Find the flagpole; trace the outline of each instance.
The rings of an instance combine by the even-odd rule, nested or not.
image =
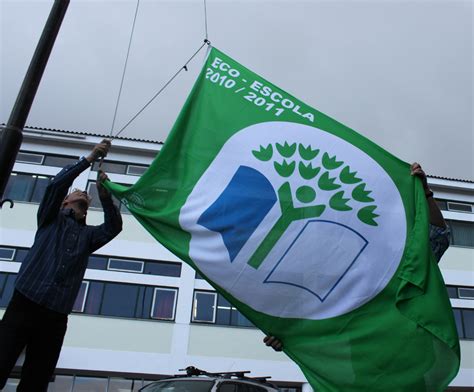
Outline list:
[[[0,208],[6,200],[3,200],[3,195],[15,161],[16,157],[21,145],[23,137],[22,132],[43,74],[70,0],[55,0],[33,56],[7,123],[1,132],[0,137]],[[9,200],[11,208],[13,206],[13,202]]]

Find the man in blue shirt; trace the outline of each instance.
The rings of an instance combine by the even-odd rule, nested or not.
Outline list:
[[[107,179],[106,174],[100,171],[98,176],[97,187],[104,214],[104,223],[98,226],[86,226],[86,217],[90,202],[90,198],[86,191],[76,190],[66,195],[75,178],[100,157],[105,157],[110,147],[110,141],[104,140],[95,146],[90,154],[76,163],[65,167],[50,183],[40,204],[37,215],[38,226],[33,245],[22,263],[15,285],[15,291],[0,324],[0,389],[2,389],[22,350],[26,347],[25,360],[22,368],[21,379],[17,391],[30,392],[46,392],[58,360],[67,326],[68,315],[72,309],[86,269],[89,255],[113,239],[122,229],[122,221],[119,210],[113,203],[111,195],[101,184]]]

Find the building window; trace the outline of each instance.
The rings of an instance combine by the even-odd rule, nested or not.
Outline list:
[[[88,264],[87,268],[92,269],[105,270],[107,269],[108,259],[107,257],[103,257],[94,255],[90,255],[88,260]]]
[[[73,312],[84,312],[85,302],[89,285],[89,281],[83,281],[82,283],[74,304],[73,307]]]
[[[152,306],[151,313],[151,318],[155,319],[170,320],[174,320],[175,314],[176,300],[177,294],[177,290],[175,289],[155,288],[154,293]]]
[[[298,386],[294,386],[288,387],[278,385],[278,390],[281,392],[301,392],[302,388]]]
[[[466,309],[454,308],[453,311],[457,329],[458,335],[460,339],[474,339],[474,309]]]
[[[472,213],[473,211],[473,207],[471,204],[458,202],[449,201],[445,204],[447,204],[447,210],[451,211],[467,213]]]
[[[199,322],[215,323],[216,315],[216,311],[217,293],[213,292],[209,292],[195,291],[194,296],[192,317],[192,321]]]
[[[454,201],[453,200],[435,199],[435,200],[437,204],[440,209],[446,211],[450,211],[464,213],[474,213],[474,204],[466,202]]]
[[[96,315],[100,314],[102,299],[102,295],[104,290],[104,283],[96,281],[91,281],[89,285],[88,293],[87,294],[85,308],[84,313],[89,314]]]
[[[106,392],[107,390],[108,379],[106,378],[90,377],[76,376],[74,382],[74,387],[73,392],[90,392],[92,391],[97,392]]]
[[[15,256],[15,260],[13,261],[21,263],[25,258],[29,251],[29,249],[27,248],[16,248]]]
[[[460,287],[458,289],[458,298],[463,299],[474,299],[474,288]]]
[[[5,197],[17,201],[39,203],[42,199],[46,189],[50,182],[52,177],[48,176],[19,173],[12,173],[7,184],[5,191]]]
[[[17,155],[16,160],[16,162],[40,165],[42,164],[44,159],[44,155],[40,154],[23,152],[19,151]]]
[[[16,278],[16,274],[6,273],[0,273],[0,307],[6,308],[9,303],[14,291],[14,286]]]
[[[160,261],[146,261],[145,266],[144,273],[154,275],[174,277],[181,277],[181,267],[182,267],[181,263],[166,262]]]
[[[129,165],[128,165],[126,174],[131,175],[141,176],[146,171],[148,167],[147,166]]]
[[[227,325],[247,327],[255,327],[252,323],[220,294],[212,292],[200,291],[195,291],[192,314],[192,322],[213,323],[219,325]]]
[[[13,261],[21,263],[24,259],[28,253],[29,248],[28,250],[27,248],[6,247],[2,246],[4,247],[0,247],[0,260],[7,261]]]
[[[48,392],[61,392],[68,391],[68,392],[72,391],[74,377],[73,376],[65,375],[55,375],[48,385]]]
[[[175,316],[175,311],[177,296],[177,289],[173,288],[161,288],[150,286],[132,284],[96,281],[90,281],[86,297],[84,309],[84,313],[89,314],[129,318],[148,319],[173,320]]]
[[[80,158],[76,157],[65,156],[55,155],[48,155],[50,154],[46,155],[45,159],[43,163],[44,166],[50,166],[63,168],[68,165],[76,164]]]
[[[10,248],[0,247],[0,260],[13,261],[15,257],[15,252],[17,251],[13,248]]]
[[[115,271],[132,272],[142,273],[144,268],[144,262],[142,261],[138,261],[119,259],[110,258],[108,262],[107,270],[108,269],[109,270]]]
[[[116,162],[104,160],[102,163],[101,169],[106,172],[111,173],[130,175],[140,176],[147,170],[148,166],[144,165],[129,163],[120,162]],[[92,169],[94,171],[99,171],[99,162],[95,162]]]
[[[241,313],[226,300],[223,296],[219,294],[218,296],[217,309],[217,313],[216,324],[223,325],[228,325],[248,327],[253,327],[253,324]]]
[[[33,152],[20,151],[17,156],[16,162],[47,166],[58,167],[62,168],[68,165],[74,164],[80,159],[76,156],[69,156],[54,154],[44,154]]]
[[[100,312],[101,315],[123,317],[130,318],[134,318],[139,290],[139,286],[129,284],[113,283],[109,283],[104,284],[104,287]]]
[[[91,255],[89,258],[88,267],[90,269],[117,271],[132,272],[139,273],[162,276],[177,277],[181,277],[181,263],[149,260],[141,260],[121,258],[120,259],[106,256]]]
[[[474,222],[458,221],[453,220],[449,220],[448,223],[450,227],[452,235],[452,239],[451,241],[452,245],[468,247],[474,247]]]
[[[116,392],[133,391],[133,380],[129,379],[121,378],[110,378],[109,380],[109,384],[107,390],[107,392]]]
[[[435,201],[438,206],[440,210],[447,210],[447,204],[446,200],[439,199],[435,199]]]
[[[119,392],[137,392],[143,387],[144,383],[144,379],[139,379],[116,377],[110,377],[85,374],[83,371],[80,375],[66,374],[55,374],[48,386],[48,392]],[[19,383],[18,378],[9,378],[3,391],[8,392],[15,391]],[[147,380],[146,384],[152,382]]]
[[[449,298],[469,299],[473,299],[474,301],[474,288],[472,287],[462,286],[464,287],[458,286],[446,286]]]
[[[126,174],[127,168],[127,164],[116,162],[114,162],[105,160],[101,162],[95,162],[92,169],[93,171],[97,171],[100,169],[107,173]]]

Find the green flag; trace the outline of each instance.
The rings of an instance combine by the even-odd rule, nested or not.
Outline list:
[[[130,188],[111,183],[106,185],[157,240],[200,273],[245,316],[266,333],[278,337],[283,343],[285,353],[298,364],[312,386],[318,391],[442,391],[458,372],[460,355],[458,339],[450,305],[442,277],[429,246],[427,205],[421,182],[410,174],[409,166],[359,134],[303,103],[212,47],[205,64],[164,146],[146,173]]]

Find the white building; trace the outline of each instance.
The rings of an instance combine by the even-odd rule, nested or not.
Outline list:
[[[153,239],[123,207],[124,230],[118,237],[91,256],[82,287],[75,305],[75,312],[70,316],[67,333],[54,380],[50,385],[50,391],[137,391],[146,381],[178,373],[178,369],[191,365],[210,371],[252,370],[252,376],[268,376],[285,391],[312,391],[298,367],[282,353],[277,353],[262,344],[263,334],[187,266]],[[32,243],[36,229],[36,214],[39,201],[49,180],[65,165],[88,153],[104,136],[46,129],[26,128],[22,145],[5,196],[16,200],[13,210],[6,203],[0,213],[0,317],[3,313],[13,291],[14,280],[22,259]],[[451,223],[453,242],[440,264],[455,313],[462,350],[461,370],[449,390],[458,391],[473,391],[474,382],[474,182],[430,176],[429,181],[445,217]],[[151,162],[162,146],[158,142],[121,138],[117,138],[103,166],[113,182],[132,185]],[[73,186],[93,192],[97,165],[78,176]],[[89,224],[101,223],[102,214],[95,197],[87,219]],[[17,368],[4,391],[15,391]]]

